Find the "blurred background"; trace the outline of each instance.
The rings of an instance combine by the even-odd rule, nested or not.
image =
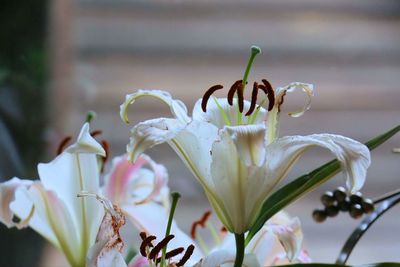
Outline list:
[[[127,93],[131,93],[140,88],[156,88],[168,90],[174,97],[183,100],[190,110],[208,87],[220,83],[226,87],[242,77],[252,43],[260,46],[264,52],[256,59],[249,81],[269,79],[273,86],[282,86],[294,81],[314,83],[316,89],[311,108],[303,117],[293,119],[282,113],[281,135],[321,133],[325,132],[345,135],[363,142],[400,123],[400,2],[395,0],[338,0],[334,1],[312,0],[184,0],[180,1],[164,0],[35,0],[22,2],[9,0],[2,4],[0,22],[0,179],[4,181],[14,176],[37,178],[36,163],[53,159],[57,145],[64,136],[77,133],[88,110],[96,111],[98,116],[93,123],[94,127],[103,130],[103,138],[110,140],[112,157],[124,153],[131,126],[124,125],[119,117],[119,107]],[[343,179],[339,176],[288,208],[289,213],[301,219],[305,236],[305,244],[312,258],[321,262],[334,262],[343,244],[358,222],[343,214],[322,224],[316,224],[311,217],[312,210],[322,207],[319,200],[321,194],[343,184]],[[0,225],[0,266],[33,266],[32,261],[39,266],[66,266],[64,258],[30,230],[9,230]],[[171,189],[182,192],[177,218],[182,229],[188,230],[193,222],[209,207],[201,188],[168,146],[161,145],[147,153],[169,168]],[[349,264],[357,264],[384,261],[400,261],[400,207],[396,207],[368,231],[352,254]],[[392,147],[400,147],[400,135],[391,139],[372,153],[372,162],[363,194],[372,198],[400,187],[399,164],[400,156],[391,153]],[[130,118],[133,123],[154,117],[169,116],[168,109],[156,101],[141,100],[131,108]],[[316,149],[307,154],[288,175],[293,179],[332,158],[326,151]],[[294,94],[285,99],[284,112],[296,109],[304,103],[306,97]]]

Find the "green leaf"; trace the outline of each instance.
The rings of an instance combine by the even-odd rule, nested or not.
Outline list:
[[[247,245],[254,236],[271,217],[291,203],[317,187],[331,178],[339,172],[341,168],[340,164],[336,159],[328,162],[307,174],[301,176],[279,189],[264,202],[259,215],[254,224],[251,228],[246,238],[246,243]],[[372,139],[365,143],[365,144],[371,151],[382,144],[387,140],[400,131],[400,125]]]

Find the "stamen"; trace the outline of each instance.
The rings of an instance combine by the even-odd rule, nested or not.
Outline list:
[[[227,231],[228,230],[224,227],[226,226],[222,226],[220,230],[222,233],[226,233]]]
[[[267,96],[268,98],[269,103],[268,107],[268,111],[271,111],[274,106],[275,102],[275,94],[273,88],[269,82],[268,80],[264,79],[261,81],[263,82],[265,87],[262,88],[260,85],[260,89],[262,89]]]
[[[171,241],[174,237],[174,235],[168,235],[155,246],[151,251],[149,255],[149,259],[157,260],[156,259],[157,255],[159,254],[164,247],[166,247],[170,240]]]
[[[214,92],[223,88],[223,86],[221,85],[215,85],[213,86],[207,90],[202,99],[201,107],[202,107],[203,112],[206,112],[206,109],[208,101],[211,96]]]
[[[57,150],[57,155],[60,155],[64,150],[67,144],[71,141],[72,137],[70,136],[68,136],[64,138],[59,144]]]
[[[184,248],[183,247],[179,247],[179,248],[174,249],[166,253],[165,259],[169,259],[180,254],[184,251]],[[160,263],[162,258],[161,257],[157,259],[157,264]]]
[[[180,261],[175,265],[178,266],[184,266],[184,264],[188,261],[190,257],[193,253],[195,247],[193,246],[195,245],[189,245],[189,246],[186,251],[184,255]]]
[[[232,107],[233,103],[233,100],[235,93],[238,89],[239,88],[242,86],[242,80],[239,80],[235,82],[231,87],[228,93],[227,99],[230,106],[231,105]]]
[[[100,130],[95,130],[93,131],[89,134],[93,137],[95,137],[102,134],[102,131]]]
[[[249,109],[245,115],[246,116],[248,116],[252,114],[256,106],[258,90],[258,83],[256,82],[254,82],[253,87],[251,99],[251,105]]]
[[[153,246],[151,242],[157,238],[154,236],[149,236],[145,238],[142,243],[140,247],[140,252],[143,257],[147,257],[146,248],[149,247],[153,247]]]
[[[203,229],[206,225],[206,221],[207,222],[211,214],[211,211],[206,211],[203,215],[199,220],[193,222],[191,229],[191,235],[192,239],[196,240],[196,229],[198,225],[202,227]]]

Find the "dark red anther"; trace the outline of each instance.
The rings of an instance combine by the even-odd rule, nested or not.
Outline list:
[[[166,253],[165,258],[165,259],[169,259],[180,254],[184,251],[184,248],[183,247],[179,247],[179,248],[174,249]],[[160,256],[157,260],[157,264],[161,262],[161,258]]]
[[[211,96],[214,92],[223,88],[223,86],[221,85],[214,85],[206,91],[202,99],[201,107],[202,107],[203,112],[206,112],[206,109],[208,101]]]
[[[256,82],[254,82],[253,87],[251,99],[251,104],[249,109],[245,115],[246,116],[248,116],[252,114],[256,106],[258,90],[258,83]]]
[[[151,242],[157,238],[154,236],[149,236],[145,238],[142,243],[140,247],[140,252],[143,257],[147,257],[146,251],[146,247],[153,247],[152,243]]]
[[[89,134],[93,137],[95,137],[102,134],[102,131],[100,130],[95,130],[93,131]]]
[[[155,246],[151,251],[149,255],[149,259],[151,259],[156,260],[157,256],[159,253],[169,242],[171,240],[174,238],[174,235],[168,235]]]
[[[269,112],[274,107],[275,101],[275,94],[273,89],[271,85],[268,80],[264,79],[261,81],[263,82],[265,87],[261,88],[261,85],[259,88],[263,90],[266,95],[267,95],[269,103],[268,110]]]
[[[190,257],[193,253],[195,247],[193,246],[195,245],[189,245],[184,255],[180,261],[175,265],[178,266],[184,266],[184,264],[188,261]]]
[[[227,99],[228,103],[228,104],[232,106],[233,104],[233,100],[235,93],[238,89],[239,88],[242,86],[242,80],[239,80],[235,82],[231,87],[228,93]]]
[[[203,229],[205,226],[205,224],[208,220],[211,214],[211,211],[206,211],[203,215],[199,220],[193,222],[191,229],[191,235],[192,239],[196,239],[196,229],[198,225],[202,227]]]
[[[67,144],[71,141],[72,137],[70,136],[68,136],[64,138],[59,144],[57,150],[57,155],[60,155],[64,150]]]
[[[146,232],[142,232],[141,231],[140,236],[142,240],[142,241],[146,239],[147,235]]]

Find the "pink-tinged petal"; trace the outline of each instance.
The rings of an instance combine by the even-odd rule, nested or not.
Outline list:
[[[38,182],[30,186],[29,189],[21,187],[16,191],[16,198],[10,205],[11,210],[19,217],[25,218],[26,214],[26,206],[30,205],[34,207],[34,212],[29,221],[29,226],[48,240],[61,250],[69,261],[71,265],[78,265],[84,261],[84,255],[81,255],[78,240],[78,234],[72,220],[72,217],[66,206],[57,196],[53,191],[46,191],[42,184]]]
[[[10,209],[10,204],[15,198],[15,191],[20,187],[28,188],[33,182],[29,180],[21,180],[15,177],[7,181],[0,184],[0,221],[4,224],[9,228],[15,226],[19,228],[26,227],[27,225],[27,220],[22,220],[18,223],[14,223],[12,219],[14,214]],[[26,215],[19,219],[29,219],[29,216],[32,212],[32,205],[28,205],[24,208],[26,209]]]
[[[149,260],[145,257],[143,257],[143,256],[139,254],[135,256],[128,265],[128,267],[149,267]]]
[[[194,267],[208,267],[213,266],[224,267],[233,266],[235,261],[235,257],[236,253],[232,250],[218,249],[209,254],[205,258],[200,260]],[[247,267],[255,267],[260,266],[259,261],[258,263],[257,259],[254,254],[245,254],[242,266]]]
[[[97,235],[95,244],[89,249],[87,256],[86,262],[86,266],[91,267],[106,267],[111,266],[122,267],[127,266],[121,253],[123,248],[124,244],[119,232],[121,227],[125,224],[125,217],[119,209],[115,205],[113,210],[108,210],[104,216]]]
[[[140,156],[145,160],[145,163],[149,165],[151,169],[154,174],[154,181],[151,192],[144,198],[136,202],[137,205],[146,203],[152,200],[160,194],[162,188],[166,186],[167,186],[168,176],[166,168],[164,166],[153,161],[150,157],[146,155],[145,155]]]
[[[288,225],[276,225],[272,224],[268,226],[272,232],[276,235],[286,252],[287,257],[290,261],[294,261],[298,256],[301,250],[301,246],[303,241],[303,236],[299,219],[295,216]]]
[[[312,260],[307,251],[305,250],[301,250],[301,251],[297,259],[300,263],[311,263],[312,261]]]
[[[139,187],[149,187],[151,190],[146,190],[146,194],[140,199],[135,201],[136,204],[142,204],[152,200],[160,194],[162,188],[166,186],[168,178],[167,172],[164,166],[156,163],[147,155],[142,154],[133,164],[129,162],[127,156],[122,156],[118,157],[113,160],[113,166],[109,174],[106,178],[107,183],[105,189],[107,197],[117,205],[130,198],[132,193],[137,195]],[[147,172],[151,175],[145,175],[142,171],[142,166],[149,165],[151,171]],[[149,177],[152,181],[151,184],[144,180],[144,179]],[[133,184],[133,189],[128,185]]]
[[[283,265],[289,264],[292,263],[311,263],[312,261],[306,250],[301,250],[297,259],[294,259],[292,262],[288,261],[288,259],[286,253],[284,252],[276,254],[273,260],[268,266]]]
[[[105,181],[106,181],[105,192],[107,198],[117,205],[125,198],[127,193],[129,181],[133,176],[133,174],[139,170],[145,163],[144,158],[140,157],[133,163],[129,162],[127,155],[122,155],[124,156],[115,157],[112,162],[112,167],[109,174],[106,176]]]

